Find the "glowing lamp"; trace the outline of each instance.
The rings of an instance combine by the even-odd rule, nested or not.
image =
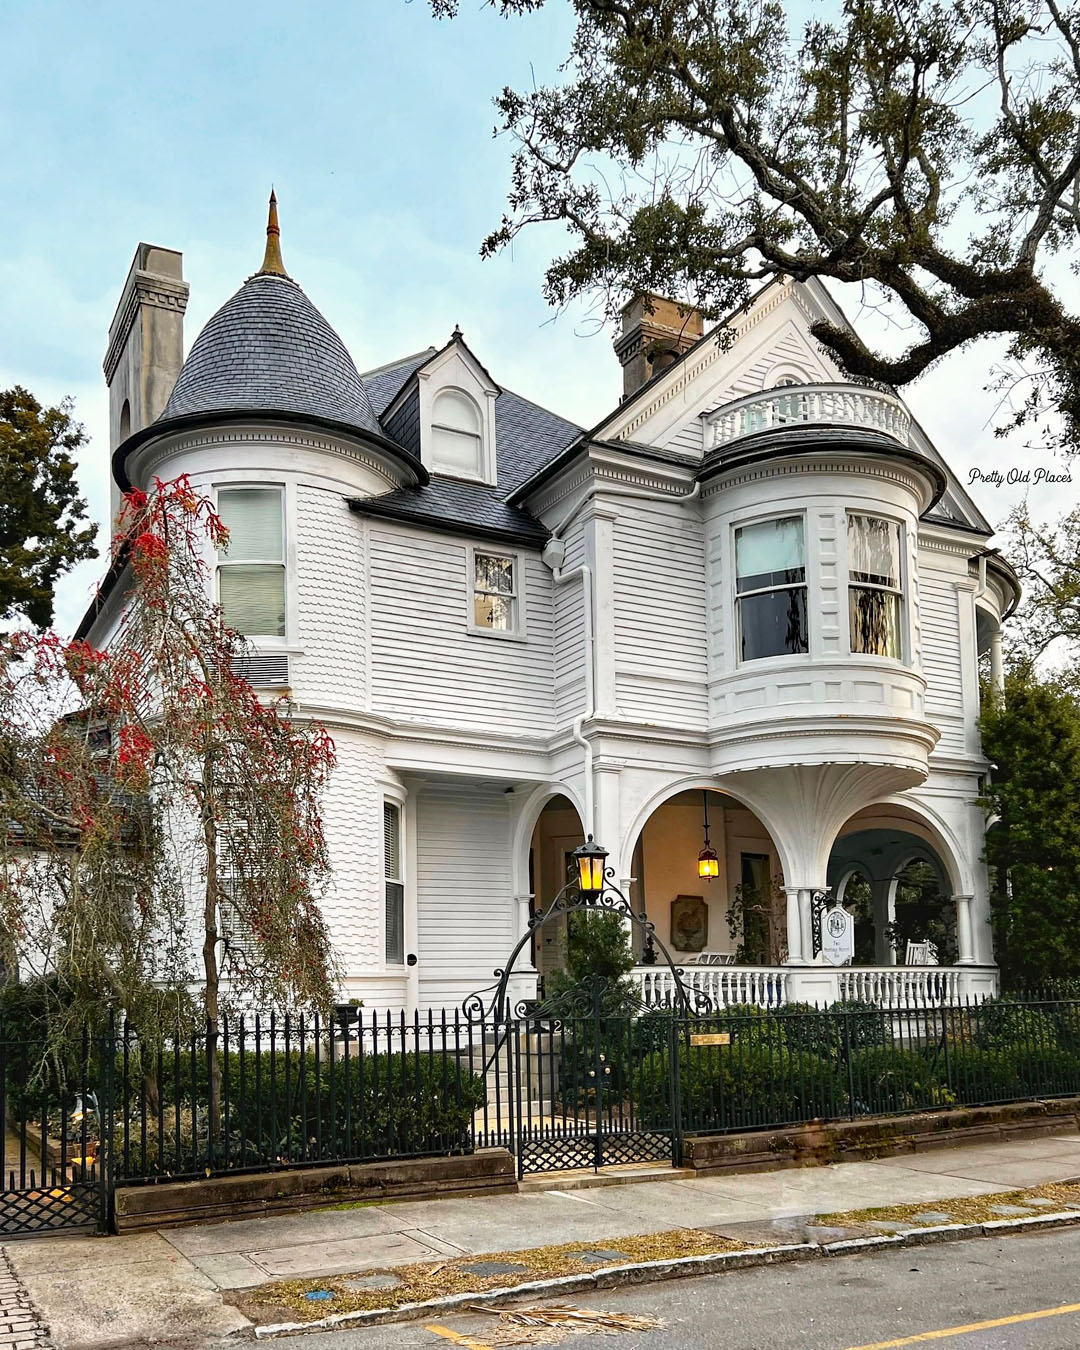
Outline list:
[[[595,841],[590,833],[585,843],[574,850],[573,855],[577,872],[578,887],[582,896],[599,896],[603,890],[605,881],[605,865],[608,855],[607,851]]]
[[[698,857],[698,874],[700,878],[711,880],[719,876],[719,857],[711,845],[709,835],[708,802],[708,792],[703,790],[704,840],[704,845]]]
[[[710,846],[706,845],[699,854],[698,861],[698,874],[700,878],[711,879],[719,876],[719,859],[717,853]]]

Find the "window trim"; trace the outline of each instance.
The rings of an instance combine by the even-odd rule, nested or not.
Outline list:
[[[797,662],[810,659],[813,649],[813,637],[811,629],[811,588],[810,543],[807,512],[803,510],[780,510],[766,515],[733,521],[731,525],[731,585],[735,668],[755,666],[764,661],[788,661]],[[739,578],[737,556],[738,533],[741,529],[787,519],[800,519],[803,527],[804,581],[757,588],[751,591],[740,593],[738,587]],[[763,594],[791,590],[801,586],[806,595],[807,642],[805,651],[777,653],[769,656],[745,657],[743,651],[741,600]]]
[[[432,397],[430,426],[431,434],[431,458],[430,471],[440,476],[475,482],[487,482],[484,413],[473,396],[459,385],[445,384],[434,392]],[[453,435],[475,441],[477,450],[477,469],[472,471],[456,466],[445,466],[440,464],[437,458],[434,433],[438,430],[448,432]],[[471,406],[476,416],[477,428],[476,432],[466,432],[436,419],[436,413],[439,402],[444,394],[454,394],[466,400]]]
[[[281,506],[281,548],[280,559],[247,559],[233,558],[214,550],[214,571],[213,590],[214,602],[221,608],[221,569],[231,566],[280,566],[282,571],[284,614],[283,634],[244,634],[240,635],[257,651],[282,649],[290,646],[292,619],[295,609],[292,581],[294,573],[290,558],[292,533],[289,527],[290,498],[287,484],[279,480],[260,479],[231,479],[213,483],[211,493],[215,509],[221,513],[221,492],[265,490],[278,492]]]
[[[394,797],[382,796],[383,822],[382,913],[383,940],[382,947],[384,967],[389,970],[399,971],[407,968],[406,957],[408,946],[408,936],[406,932],[407,912],[407,840],[405,803]],[[400,909],[401,961],[392,960],[388,954],[389,935],[386,919],[387,906],[389,899],[387,889],[391,884],[400,887]],[[385,844],[385,829],[386,813],[388,809],[395,813],[397,824],[398,873],[396,877],[390,876],[387,864]]]
[[[909,665],[909,642],[907,617],[908,575],[906,552],[907,533],[905,523],[901,518],[880,511],[849,507],[845,510],[844,525],[844,545],[846,572],[844,591],[846,604],[849,658],[894,662],[899,665]],[[882,521],[896,527],[898,535],[899,578],[895,587],[872,582],[857,582],[852,579],[851,553],[849,545],[849,521],[853,516]],[[899,602],[897,628],[899,639],[899,655],[892,655],[854,650],[852,639],[850,594],[853,589],[874,590],[897,596]]]
[[[467,631],[471,634],[488,638],[521,642],[527,640],[526,623],[526,585],[524,555],[516,550],[500,549],[494,546],[470,545],[467,549],[466,583]],[[475,622],[475,571],[477,555],[497,558],[509,561],[513,564],[514,588],[512,594],[512,603],[513,627],[504,630],[485,627]]]

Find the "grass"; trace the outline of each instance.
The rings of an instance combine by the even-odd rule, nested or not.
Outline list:
[[[957,1223],[976,1223],[993,1221],[1006,1217],[993,1212],[992,1205],[1006,1205],[1023,1206],[1033,1198],[1054,1200],[1060,1210],[1071,1204],[1080,1204],[1080,1182],[1064,1182],[972,1197],[962,1197],[838,1212],[815,1216],[814,1222],[827,1226],[845,1227],[871,1222],[894,1222],[898,1229],[908,1227],[935,1226],[932,1222],[920,1222],[917,1217],[921,1213],[932,1211],[949,1215],[950,1221]],[[1046,1212],[1052,1212],[1049,1207],[1032,1206],[1034,1211],[1045,1208]]]
[[[400,1306],[442,1296],[511,1287],[537,1279],[583,1273],[597,1268],[596,1264],[574,1259],[570,1254],[591,1249],[614,1250],[624,1253],[631,1263],[721,1253],[746,1248],[744,1242],[691,1229],[676,1229],[594,1243],[578,1242],[506,1252],[475,1254],[358,1273],[272,1283],[232,1292],[232,1300],[256,1324],[277,1320],[313,1321],[330,1314]],[[393,1289],[356,1290],[347,1288],[345,1282],[375,1273],[391,1273],[402,1282]],[[479,1276],[462,1269],[483,1260],[519,1264],[525,1268],[515,1273]],[[316,1302],[306,1299],[307,1292],[326,1289],[333,1297]]]

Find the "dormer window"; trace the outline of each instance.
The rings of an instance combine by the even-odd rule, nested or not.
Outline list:
[[[435,396],[432,414],[432,469],[437,472],[470,477],[482,477],[484,471],[482,418],[478,407],[471,397],[458,389],[444,389]]]

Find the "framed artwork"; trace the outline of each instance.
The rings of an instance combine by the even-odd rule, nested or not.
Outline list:
[[[671,946],[676,950],[701,952],[705,947],[708,939],[708,906],[702,896],[679,895],[671,902],[670,925]]]

